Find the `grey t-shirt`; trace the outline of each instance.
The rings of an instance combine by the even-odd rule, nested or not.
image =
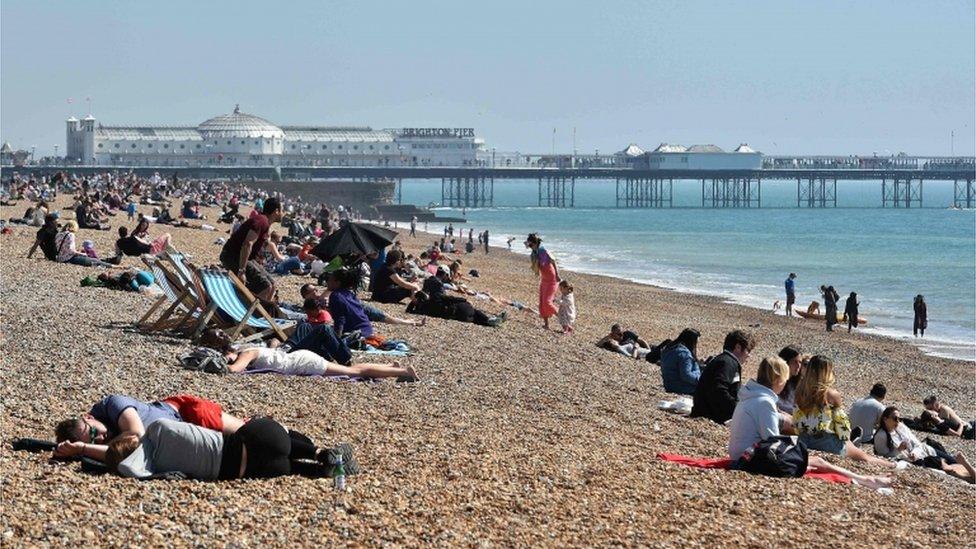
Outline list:
[[[868,443],[872,441],[877,424],[885,408],[884,404],[873,397],[869,395],[853,403],[848,413],[849,419],[852,427],[861,427],[862,433],[860,440],[851,441],[856,444],[863,443]]]
[[[223,434],[188,423],[174,421],[161,418],[148,427],[139,447],[129,456],[120,463],[118,469],[123,476],[136,477],[146,477],[158,473],[177,471],[183,472],[190,478],[201,480],[218,480],[223,450]]]

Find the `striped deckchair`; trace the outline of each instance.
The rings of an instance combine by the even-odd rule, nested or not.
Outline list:
[[[194,282],[194,270],[192,266],[189,262],[189,256],[178,252],[164,252],[161,257],[165,259],[172,267],[172,271],[177,277],[178,287],[185,287],[190,292],[190,296],[195,300],[199,301],[199,297],[196,294],[196,286]]]
[[[191,318],[199,316],[199,310],[188,289],[179,284],[179,279],[176,274],[170,271],[155,257],[144,255],[142,259],[146,265],[153,273],[156,285],[161,289],[163,293],[137,322],[138,327],[146,331],[156,331],[166,329],[189,328]],[[151,322],[153,315],[168,301],[170,305],[155,321]],[[174,314],[183,314],[182,318],[174,317]]]
[[[269,315],[258,299],[251,293],[234,273],[218,269],[198,269],[197,274],[197,292],[207,302],[204,312],[200,317],[194,335],[194,339],[198,338],[201,332],[219,316],[218,312],[229,320],[228,336],[235,341],[243,331],[251,332],[242,341],[258,339],[274,334],[284,342],[287,338],[285,331],[294,327],[295,322],[290,320],[276,319]]]

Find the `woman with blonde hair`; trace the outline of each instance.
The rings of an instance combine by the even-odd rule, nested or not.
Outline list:
[[[779,424],[779,414],[776,406],[777,394],[783,390],[790,376],[790,367],[781,357],[766,357],[760,364],[756,379],[747,381],[741,388],[738,395],[738,402],[729,425],[730,429],[729,452],[735,470],[745,468],[743,455],[757,443],[780,435]],[[890,477],[860,475],[832,464],[816,456],[809,456],[806,472],[828,472],[840,474],[852,479],[857,484],[877,488],[891,487],[892,481]]]
[[[79,252],[76,247],[76,233],[79,228],[77,221],[73,220],[69,220],[64,225],[61,232],[56,235],[55,240],[55,245],[57,253],[57,261],[63,263],[70,263],[85,266],[92,266],[111,267],[112,265],[104,261],[90,257],[84,253]]]
[[[531,250],[531,263],[533,272],[540,277],[539,298],[539,313],[543,320],[545,329],[549,329],[549,318],[559,313],[554,301],[558,288],[558,284],[560,280],[556,263],[552,257],[542,245],[542,239],[535,233],[530,233],[527,238],[524,245]]]
[[[840,393],[834,387],[835,380],[833,363],[829,358],[822,355],[816,355],[809,360],[796,389],[796,409],[793,415],[794,427],[800,439],[808,448],[848,457],[857,461],[863,461],[887,467],[897,467],[894,463],[868,454],[852,443],[850,422],[844,409]]]

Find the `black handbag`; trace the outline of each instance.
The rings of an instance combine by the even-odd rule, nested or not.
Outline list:
[[[790,477],[802,477],[806,471],[808,463],[808,450],[804,444],[795,437],[781,436],[776,436],[757,442],[742,458],[742,470],[755,474],[781,478]]]

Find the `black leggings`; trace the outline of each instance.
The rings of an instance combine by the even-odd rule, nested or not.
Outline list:
[[[486,313],[473,307],[469,302],[461,302],[456,305],[454,319],[463,322],[469,322],[483,326],[488,326],[490,318]]]
[[[395,287],[386,288],[379,291],[374,291],[371,297],[374,301],[387,304],[400,303],[403,299],[408,298],[412,295],[411,290],[398,286],[393,286]]]
[[[269,417],[259,417],[249,421],[236,432],[225,438],[224,456],[222,460],[220,478],[237,478],[240,468],[242,448],[247,448],[247,462],[243,478],[268,478],[293,474],[315,477],[320,477],[326,475],[326,467],[317,462],[299,460],[315,460],[318,449],[308,437],[298,432],[287,430],[281,425]]]

